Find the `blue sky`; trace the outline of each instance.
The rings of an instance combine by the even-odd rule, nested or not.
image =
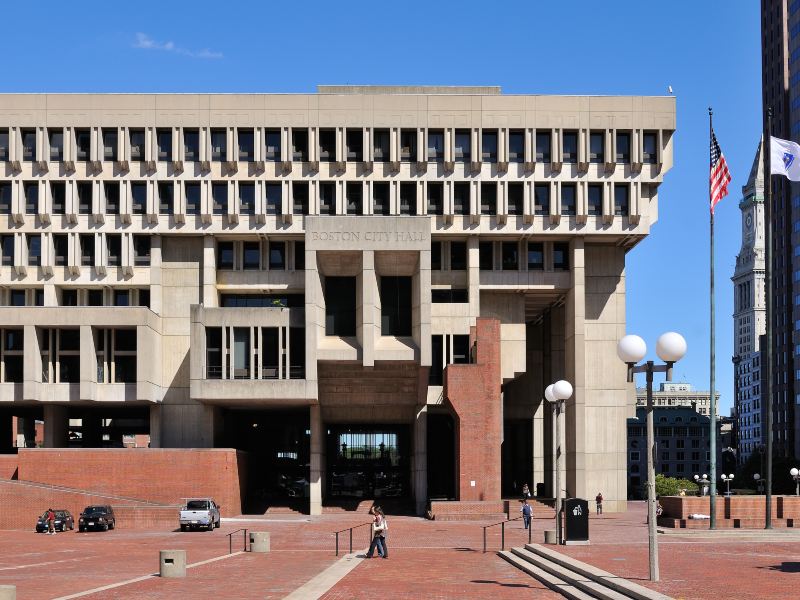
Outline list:
[[[732,291],[730,281],[740,243],[740,218],[737,204],[752,163],[761,128],[759,3],[687,0],[670,2],[613,1],[486,3],[469,2],[249,2],[140,2],[133,3],[65,2],[11,3],[4,7],[4,57],[0,92],[313,92],[317,84],[391,84],[500,85],[507,93],[662,95],[671,84],[677,97],[678,129],[675,139],[675,166],[660,189],[660,218],[649,237],[627,257],[628,331],[645,337],[654,359],[655,339],[664,331],[677,330],[687,338],[689,353],[676,367],[676,376],[706,390],[709,384],[708,267],[708,105],[715,109],[715,131],[733,175],[730,195],[718,206],[716,227],[717,315],[717,388],[722,394],[722,411],[728,412],[732,398]]]

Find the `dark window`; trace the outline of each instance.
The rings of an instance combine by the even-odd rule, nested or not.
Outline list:
[[[427,160],[433,162],[442,162],[444,159],[444,134],[443,130],[438,129],[436,130],[429,130],[427,137]]]
[[[469,364],[470,360],[470,335],[452,335],[453,353],[453,364]]]
[[[26,289],[11,289],[9,297],[9,305],[15,307],[22,307],[26,305]]]
[[[605,132],[590,132],[589,162],[594,163],[605,163]]]
[[[37,214],[39,206],[39,189],[38,182],[27,182],[23,184],[23,188],[25,199],[25,212],[30,215]]]
[[[104,182],[103,186],[105,195],[106,206],[105,209],[105,213],[111,215],[118,215],[120,211],[119,201],[120,195],[120,184],[115,182]]]
[[[157,129],[156,133],[158,153],[158,161],[172,161],[172,129]]]
[[[118,129],[106,129],[102,129],[103,153],[103,161],[117,161],[118,137]]]
[[[79,182],[76,184],[76,188],[78,199],[78,204],[79,214],[84,215],[92,214],[92,206],[93,186],[91,182]]]
[[[577,163],[578,159],[578,133],[575,131],[565,131],[563,134],[563,147],[562,158],[564,163]]]
[[[233,242],[227,241],[220,241],[217,245],[217,270],[230,270],[234,268],[234,246]]]
[[[129,129],[130,148],[131,146],[130,155],[131,161],[138,162],[144,161],[145,157],[145,131],[142,129]]]
[[[0,131],[0,161],[4,162],[9,160],[9,133],[7,128],[2,128]]]
[[[355,162],[359,162],[363,160],[363,129],[346,129],[346,141],[347,161]]]
[[[63,129],[50,129],[48,132],[49,149],[50,151],[49,160],[55,162],[61,162],[63,159],[63,142],[64,138],[63,133]]]
[[[211,190],[212,195],[213,211],[213,215],[227,215],[228,211],[228,183],[212,183]]]
[[[553,266],[554,270],[569,270],[569,243],[558,242],[553,244]]]
[[[103,290],[97,289],[90,289],[87,293],[87,305],[93,307],[102,306],[104,305],[103,294]]]
[[[443,183],[439,183],[429,182],[427,186],[427,214],[432,215],[442,215],[444,212]]]
[[[28,256],[28,266],[37,266],[41,265],[41,238],[39,234],[27,234]]]
[[[629,132],[617,132],[616,137],[616,162],[626,164],[630,162],[630,155],[631,137]]]
[[[44,290],[41,288],[37,288],[33,290],[34,302],[33,306],[44,306]]]
[[[201,190],[200,183],[187,183],[185,185],[186,215],[199,215],[201,211]]]
[[[509,149],[508,162],[519,163],[524,162],[524,150],[525,140],[524,131],[520,130],[511,130],[509,133]]]
[[[258,270],[260,267],[260,256],[261,252],[260,247],[260,243],[256,241],[257,242],[243,242],[243,270]]]
[[[494,183],[485,182],[481,184],[481,198],[480,207],[482,215],[497,215],[497,185]]]
[[[551,162],[551,132],[536,132],[536,162],[547,163]]]
[[[511,215],[518,216],[523,214],[524,204],[524,183],[508,183],[508,214]]]
[[[254,133],[253,129],[237,129],[238,147],[238,160],[244,162],[252,162],[254,159],[254,149],[255,145],[254,138]]]
[[[467,246],[466,242],[454,242],[456,241],[450,243],[450,266],[451,270],[466,270],[467,266]]]
[[[325,290],[326,336],[356,336],[356,277],[325,277]]]
[[[211,161],[220,162],[227,160],[227,131],[224,129],[211,129],[210,133],[211,147]]]
[[[465,182],[455,182],[453,185],[454,213],[457,215],[469,215],[470,211],[470,184]]]
[[[24,129],[21,131],[22,141],[22,148],[23,152],[22,159],[29,162],[36,160],[36,133],[35,129]]]
[[[121,266],[121,235],[117,234],[107,234],[106,236],[108,263],[107,261],[108,266]]]
[[[494,260],[493,242],[479,242],[479,266],[480,270],[493,270]]]
[[[543,244],[539,242],[528,242],[528,270],[544,270],[544,255]]]
[[[304,162],[308,161],[308,131],[305,129],[292,129],[291,133],[292,141],[292,160],[296,162]]]
[[[602,214],[603,192],[602,184],[588,184],[588,215],[593,216],[597,216]]]
[[[333,129],[319,129],[319,160],[323,162],[330,162],[336,160],[336,131]]]
[[[281,160],[281,134],[279,129],[267,129],[265,132],[265,160],[268,161],[276,162]]]
[[[497,162],[498,154],[498,134],[496,130],[487,131],[485,129],[482,133],[481,161],[492,163]]]
[[[404,162],[412,162],[417,160],[417,130],[413,129],[401,129],[400,136],[400,160]]]
[[[282,204],[282,191],[280,183],[270,183],[265,184],[266,202],[266,210],[268,215],[277,215],[281,214]]]
[[[363,188],[361,182],[347,182],[346,187],[347,215],[358,215],[362,214],[362,202]]]
[[[519,246],[517,242],[503,242],[502,247],[502,266],[503,270],[519,270]]]
[[[220,294],[220,306],[225,307],[245,307],[268,308],[302,308],[304,305],[304,294]]]
[[[139,290],[138,297],[138,306],[150,308],[150,290],[146,288]]]
[[[630,189],[628,185],[618,183],[614,185],[614,214],[617,216],[627,216],[629,213],[629,199]]]
[[[654,132],[645,132],[643,135],[643,153],[642,162],[645,164],[656,164],[658,159],[657,146],[657,134]]]
[[[444,358],[444,337],[441,335],[433,335],[431,339],[432,362],[429,374],[429,385],[443,385]]]
[[[119,329],[115,331],[115,338],[114,351],[136,351],[136,329]]]
[[[74,307],[78,305],[77,296],[77,290],[73,289],[62,289],[61,292],[61,306],[65,306]]]
[[[455,132],[454,157],[455,162],[471,162],[471,134],[470,130],[457,130]]]
[[[130,290],[126,289],[115,289],[113,293],[113,305],[119,307],[126,307],[130,306]]]
[[[289,358],[289,379],[305,379],[305,329],[301,327],[290,327],[289,332],[290,343]]]
[[[442,270],[442,247],[443,243],[439,241],[435,241],[431,243],[431,270]]]
[[[293,202],[293,214],[298,215],[309,215],[309,188],[307,182],[293,182],[292,186]]]
[[[400,215],[416,215],[417,211],[417,184],[412,182],[405,182],[400,184]]]
[[[93,234],[80,234],[79,238],[81,257],[81,266],[93,266],[95,263],[95,242]]]
[[[380,280],[381,324],[381,336],[410,336],[412,328],[412,277],[390,277],[382,276]]]
[[[50,181],[52,204],[52,213],[56,215],[64,215],[66,208],[66,184],[63,182],[58,182]]]
[[[75,129],[76,147],[76,160],[81,161],[89,161],[91,154],[91,135],[89,129]]]
[[[285,246],[285,242],[269,242],[269,270],[285,270],[286,266]]]
[[[373,211],[375,215],[381,215],[386,216],[390,214],[390,184],[387,182],[374,182],[372,186],[373,190]]]
[[[134,264],[136,266],[150,266],[151,246],[151,239],[149,235],[133,235]]]
[[[196,129],[183,129],[184,141],[184,159],[188,162],[197,162],[200,158],[200,140],[199,131]]]
[[[390,133],[388,129],[373,129],[373,157],[375,162],[388,162],[390,159]]]
[[[8,215],[11,213],[12,183],[0,182],[0,214]]]
[[[534,215],[548,215],[550,211],[550,184],[534,184]]]
[[[147,205],[147,183],[131,183],[130,190],[131,188],[131,192],[132,214],[141,215],[145,214]]]
[[[174,212],[174,188],[172,182],[158,182],[159,206],[159,214],[166,215],[172,215]]]
[[[13,266],[14,262],[14,235],[2,235],[0,238],[0,246],[2,250],[2,266]]]
[[[567,216],[574,216],[576,213],[576,188],[575,184],[568,184],[562,183],[561,188],[561,214]]]
[[[53,234],[54,253],[55,265],[58,266],[63,266],[67,264],[68,254],[68,234]]]
[[[450,289],[433,289],[431,292],[431,301],[434,303],[464,303],[468,302],[468,290],[465,288],[452,288]]]
[[[319,183],[320,207],[320,215],[335,215],[336,209],[336,184],[331,182]]]
[[[294,266],[295,270],[305,270],[305,243],[297,240],[294,244]]]
[[[244,183],[240,182],[238,187],[239,199],[238,197],[239,205],[239,213],[242,215],[255,215],[255,183]]]

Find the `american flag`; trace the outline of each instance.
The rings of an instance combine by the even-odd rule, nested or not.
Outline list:
[[[712,128],[711,134],[710,149],[710,209],[713,214],[715,206],[721,199],[729,193],[727,187],[731,179],[725,158],[721,151],[715,135]]]

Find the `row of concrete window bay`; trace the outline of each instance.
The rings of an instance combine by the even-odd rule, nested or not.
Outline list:
[[[662,144],[659,131],[634,132],[629,130],[599,131],[560,130],[556,129],[534,130],[528,152],[525,129],[400,129],[393,137],[391,128],[154,128],[77,128],[0,128],[0,162],[9,160],[59,162],[68,158],[73,161],[227,161],[249,162],[256,161],[389,162],[446,161],[461,162],[618,163],[627,164],[637,157],[642,164],[658,164]]]

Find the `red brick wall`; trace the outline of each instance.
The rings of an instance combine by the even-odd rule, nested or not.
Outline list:
[[[729,498],[718,496],[716,506],[718,519],[765,519],[765,496],[761,495],[751,496],[733,496]],[[710,510],[709,497],[688,496],[684,497],[670,496],[672,497],[661,497],[660,501],[664,509],[664,516],[679,519],[687,519],[689,514],[698,513],[708,515]],[[772,496],[772,517],[778,519],[800,519],[800,497],[790,496]]]
[[[128,448],[124,449],[19,449],[18,479],[78,489],[100,494],[107,494],[167,504],[179,504],[182,498],[212,496],[221,506],[223,516],[241,515],[240,458],[236,450],[228,449],[162,449]]]
[[[0,457],[0,480],[7,480],[16,479],[17,477],[18,458],[16,454],[2,454]]]
[[[457,461],[459,500],[497,500],[501,499],[500,480],[502,420],[501,414],[500,375],[500,323],[497,319],[478,318],[472,336],[477,344],[476,363],[466,365],[450,365],[445,369],[444,396],[451,405],[456,415],[458,452]],[[475,481],[475,487],[471,486],[471,481]]]

